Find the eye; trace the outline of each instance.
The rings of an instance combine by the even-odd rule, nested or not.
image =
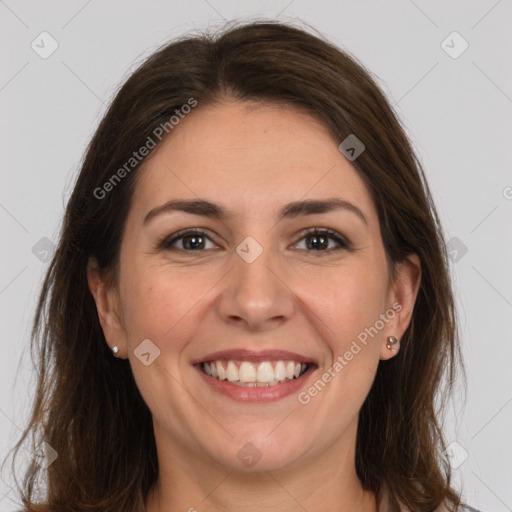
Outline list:
[[[329,229],[321,229],[315,228],[305,232],[300,240],[310,240],[312,243],[306,243],[306,251],[330,253],[341,250],[352,250],[351,244],[342,236],[338,233]],[[164,250],[172,250],[176,249],[188,252],[200,252],[210,247],[206,247],[208,241],[216,245],[204,231],[196,229],[188,229],[174,234],[162,241],[159,245],[159,249]],[[329,241],[334,241],[337,247],[329,247]]]
[[[303,234],[301,240],[310,240],[311,244],[306,242],[306,250],[317,252],[329,253],[345,249],[346,250],[351,250],[351,245],[345,238],[338,233],[329,229],[321,229],[315,228]],[[336,242],[337,246],[329,248],[329,240]]]
[[[177,249],[192,252],[199,252],[204,249],[209,247],[205,247],[206,240],[211,240],[204,231],[193,229],[189,229],[177,233],[168,238],[164,239],[159,246],[160,249],[166,250]],[[181,247],[174,247],[175,243],[180,242]]]

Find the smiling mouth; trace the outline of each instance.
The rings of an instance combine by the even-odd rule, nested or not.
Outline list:
[[[253,362],[240,360],[226,359],[220,359],[220,360],[201,362],[200,367],[205,374],[215,379],[222,381],[226,381],[236,386],[247,387],[272,387],[301,378],[313,365],[308,363],[303,363],[291,360],[284,360]]]

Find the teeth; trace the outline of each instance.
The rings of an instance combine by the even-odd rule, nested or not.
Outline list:
[[[274,373],[275,379],[278,381],[282,381],[287,377],[286,373],[286,369],[283,361],[278,361],[275,368]]]
[[[218,378],[221,380],[227,380],[226,371],[223,366],[221,361],[217,361],[216,364],[217,371],[218,375]]]
[[[238,381],[239,379],[239,373],[237,368],[233,361],[229,361],[227,366],[226,375],[227,379],[231,382]]]
[[[248,362],[242,362],[240,366],[239,373],[239,380],[242,382],[256,382],[256,370],[253,364]]]
[[[270,362],[263,362],[258,366],[257,375],[257,381],[263,383],[267,383],[275,379],[274,375],[274,371]]]
[[[226,368],[223,360],[202,363],[202,369],[206,374],[220,380],[226,380],[236,385],[251,387],[255,386],[260,387],[274,386],[282,382],[289,381],[300,376],[307,368],[306,364],[293,361],[286,362],[281,360],[276,362],[264,361],[260,363],[255,363],[246,361],[236,362],[232,360],[227,361]]]
[[[293,362],[289,362],[286,367],[286,377],[289,379],[293,379],[295,371],[295,366]]]

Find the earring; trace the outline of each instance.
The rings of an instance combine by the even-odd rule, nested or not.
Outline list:
[[[386,345],[388,349],[391,349],[392,347],[392,345],[396,344],[400,341],[395,337],[393,336],[389,336],[387,339],[387,345]]]
[[[119,357],[116,355],[119,351],[119,349],[117,345],[115,345],[112,349],[112,354],[113,352],[114,357]]]

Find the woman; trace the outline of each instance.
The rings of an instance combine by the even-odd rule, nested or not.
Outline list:
[[[40,356],[38,391],[30,423],[17,447],[34,431],[36,454],[21,489],[25,511],[227,511],[238,510],[421,511],[468,510],[452,484],[435,398],[448,398],[460,359],[455,310],[442,231],[424,175],[400,124],[380,90],[359,63],[323,39],[286,24],[260,22],[226,28],[219,36],[187,36],[156,51],[122,86],[91,141],[67,208],[60,241],[43,287],[33,330]],[[45,499],[36,501],[36,478],[45,472],[48,484]]]

